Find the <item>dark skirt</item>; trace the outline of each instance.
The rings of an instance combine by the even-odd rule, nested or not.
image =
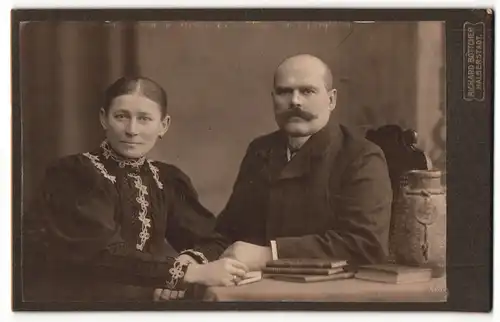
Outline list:
[[[76,268],[62,268],[39,267],[37,272],[30,271],[25,271],[23,275],[23,301],[27,302],[46,303],[50,302],[63,303],[73,302],[96,303],[108,302],[112,303],[129,302],[140,302],[153,303],[154,287],[149,286],[127,285],[123,280],[119,282],[112,281],[112,278],[88,273],[83,270]],[[205,287],[192,285],[187,290],[183,300],[202,300]]]

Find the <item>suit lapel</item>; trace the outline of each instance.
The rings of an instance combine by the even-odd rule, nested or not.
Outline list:
[[[285,134],[277,131],[277,135],[272,144],[267,150],[261,152],[266,164],[265,169],[270,182],[275,182],[279,180],[301,177],[310,173],[316,162],[320,161],[328,153],[336,155],[341,148],[343,136],[339,125],[332,118],[324,128],[311,137],[289,162],[287,159],[287,138]]]
[[[283,169],[287,164],[286,143],[286,137],[280,132],[277,139],[271,148],[268,152],[268,160],[267,165],[269,178],[271,182],[277,181],[280,177],[281,173]]]
[[[340,148],[342,139],[339,125],[330,118],[329,123],[322,130],[311,136],[301,149],[295,155],[288,163],[287,160],[287,141],[286,136],[282,134],[270,151],[270,157],[269,168],[271,181],[301,177],[306,175],[311,172],[315,162],[321,159],[329,151],[337,152]]]
[[[287,162],[278,175],[278,179],[287,179],[299,177],[306,175],[310,171],[311,161],[311,157],[308,147],[306,147],[307,142],[295,155],[289,162]],[[285,160],[286,158],[286,152],[285,154]],[[311,136],[310,140],[313,138]]]

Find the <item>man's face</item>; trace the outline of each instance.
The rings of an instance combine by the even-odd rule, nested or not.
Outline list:
[[[296,62],[293,64],[285,65],[276,71],[273,98],[275,117],[279,127],[291,136],[300,137],[309,136],[317,132],[325,126],[329,119],[331,111],[335,108],[336,90],[328,90],[326,87],[323,67],[317,64],[304,62],[303,64]]]

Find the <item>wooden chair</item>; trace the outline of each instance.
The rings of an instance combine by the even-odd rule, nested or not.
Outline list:
[[[406,184],[405,173],[411,170],[428,170],[432,168],[430,160],[425,153],[416,147],[418,136],[417,132],[411,129],[404,130],[400,127],[396,125],[386,125],[374,130],[368,130],[366,134],[366,138],[379,146],[383,151],[387,161],[394,197],[398,196],[401,186]]]

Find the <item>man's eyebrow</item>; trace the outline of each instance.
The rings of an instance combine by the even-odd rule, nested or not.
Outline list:
[[[144,116],[144,115],[148,116],[153,115],[149,112],[144,112],[140,111],[142,112],[138,112],[139,115]]]
[[[313,85],[305,85],[301,86],[298,86],[298,88],[302,90],[303,89],[318,89],[318,87]]]
[[[278,90],[292,90],[293,88],[289,86],[276,86],[275,89]]]
[[[297,89],[301,90],[308,89],[312,89],[317,90],[318,88],[317,86],[311,85],[299,85],[297,86],[276,86],[275,89],[278,90],[290,90]]]

